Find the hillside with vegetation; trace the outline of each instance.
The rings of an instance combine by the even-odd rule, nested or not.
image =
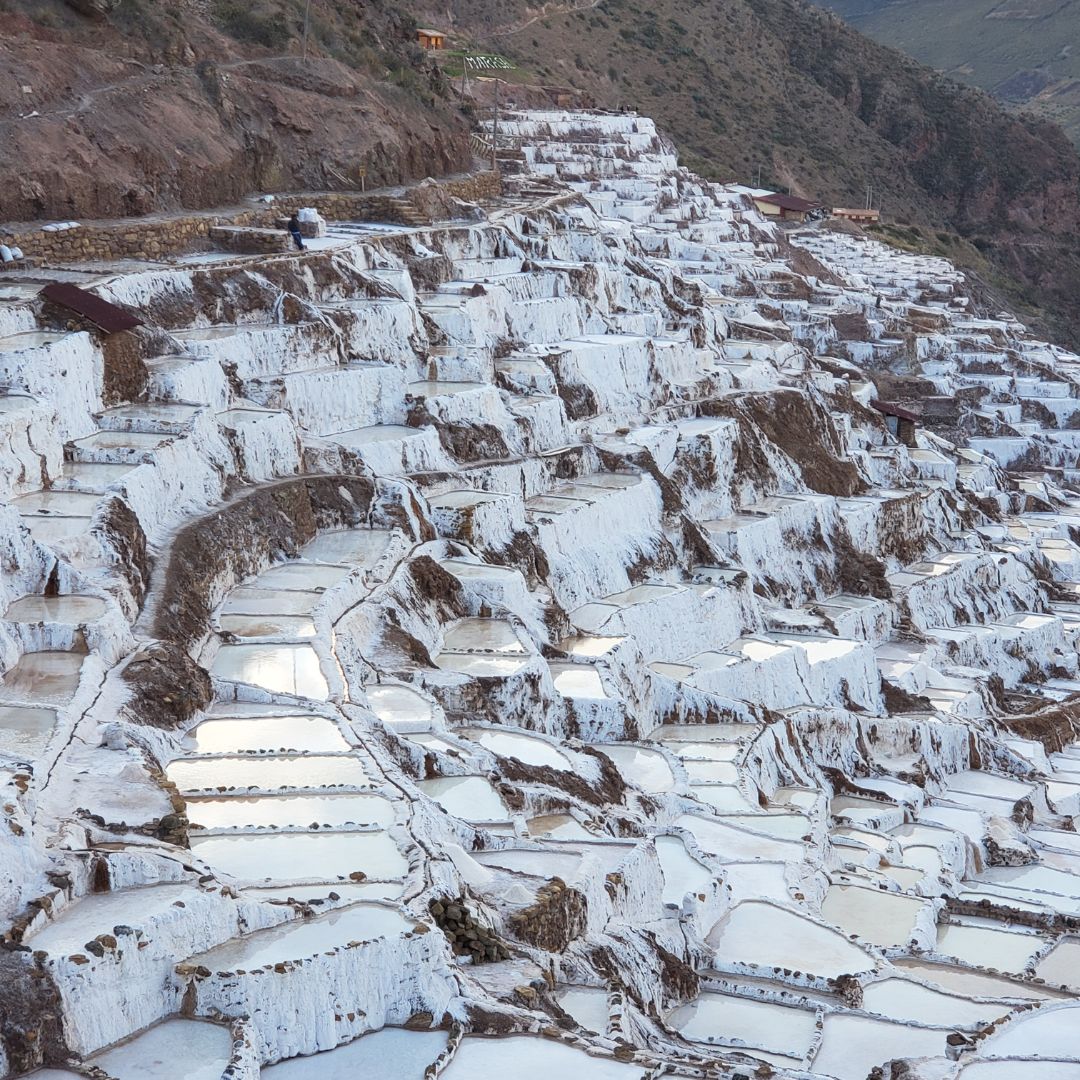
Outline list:
[[[869,37],[900,49],[955,78],[988,91],[1009,105],[1025,107],[1060,123],[1075,141],[1080,144],[1080,53],[1075,46],[1080,27],[1080,0],[941,0],[817,0],[823,6],[833,9]]]
[[[1030,116],[1011,114],[985,93],[960,84],[864,37],[835,15],[798,0],[657,0],[605,0],[585,7],[567,4],[538,12],[512,0],[456,0],[455,13],[458,31],[471,31],[478,45],[497,47],[545,82],[583,87],[603,106],[629,106],[655,118],[674,138],[686,163],[719,181],[760,182],[835,205],[862,204],[868,186],[888,218],[913,225],[1003,293],[1006,303],[1076,339],[1080,334],[1080,157],[1058,127]]]
[[[415,22],[390,0],[312,0],[305,25],[305,0],[179,0],[166,4],[137,0],[0,0],[0,136],[0,220],[113,217],[225,204],[258,190],[355,188],[360,166],[372,185],[455,171],[469,165],[468,130],[439,70],[416,45]]]

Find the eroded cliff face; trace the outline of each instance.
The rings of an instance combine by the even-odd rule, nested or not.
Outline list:
[[[1012,317],[977,310],[956,268],[819,227],[780,233],[739,189],[708,184],[681,167],[650,120],[631,114],[513,113],[502,124],[521,171],[482,216],[416,228],[339,222],[306,253],[129,265],[105,280],[65,271],[152,322],[134,357],[86,332],[44,330],[34,285],[0,299],[0,611],[0,1075],[225,1078],[575,1076],[607,1080],[680,1075],[969,1079],[1066,1075],[1078,1065],[1076,977],[1080,539],[1076,496],[1080,357],[1037,339]]]
[[[0,123],[6,148],[0,171],[0,220],[125,217],[181,208],[198,209],[232,204],[257,191],[355,189],[363,166],[369,188],[451,173],[471,166],[467,128],[451,102],[440,74],[415,45],[414,28],[391,4],[314,5],[307,55],[301,55],[302,13],[276,4],[175,3],[165,8],[125,1],[96,20],[61,0],[30,4],[9,0],[3,11],[5,30],[0,47]]]

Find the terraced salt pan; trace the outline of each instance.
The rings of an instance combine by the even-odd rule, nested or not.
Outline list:
[[[986,974],[948,964],[930,962],[908,957],[895,957],[891,962],[894,967],[945,991],[975,997],[1023,1000],[1048,1000],[1055,996],[1052,991],[1031,984]]]
[[[63,909],[55,919],[24,940],[34,951],[43,951],[55,956],[66,956],[83,950],[85,943],[104,933],[111,933],[116,925],[140,926],[156,914],[167,910],[178,901],[187,903],[203,894],[191,885],[169,884],[117,890],[113,892],[89,894]]]
[[[806,972],[824,978],[835,978],[841,975],[873,970],[875,963],[872,957],[837,933],[793,912],[767,903],[748,901],[738,905],[711,929],[706,940],[714,950],[716,965],[747,964]]]
[[[704,892],[714,878],[713,873],[703,864],[689,854],[682,839],[677,836],[666,835],[656,837],[655,843],[664,878],[663,900],[665,904],[680,906],[687,892]]]
[[[188,817],[193,826],[211,829],[253,826],[264,827],[340,826],[350,824],[373,824],[385,827],[394,821],[393,804],[379,795],[298,795],[264,796],[255,798],[233,797],[214,799],[187,798]]]
[[[931,1056],[944,1056],[947,1031],[919,1028],[880,1021],[858,1016],[832,1014],[825,1017],[822,1041],[811,1066],[815,1073],[822,1073],[840,1080],[864,1080],[873,1068],[896,1058]]]
[[[365,686],[365,692],[370,708],[381,721],[396,729],[419,731],[426,730],[430,727],[432,719],[432,708],[429,702],[415,691],[405,686],[393,684]]]
[[[410,1031],[394,1028],[385,1028],[340,1047],[311,1056],[295,1058],[263,1068],[260,1075],[265,1080],[356,1080],[361,1077],[392,1077],[396,1080],[423,1080],[427,1066],[435,1060],[446,1046],[447,1034],[442,1031]]]
[[[483,865],[492,866],[527,874],[549,878],[559,877],[568,882],[574,881],[582,859],[579,855],[565,852],[507,849],[475,853],[474,858]]]
[[[906,979],[888,978],[865,987],[863,993],[863,1007],[866,1011],[880,1014],[892,1020],[965,1029],[977,1028],[1009,1012],[1012,1006],[973,1002],[963,997],[944,994]]]
[[[509,821],[508,810],[491,783],[485,777],[475,776],[446,777],[423,781],[417,785],[423,793],[440,804],[447,813],[467,821]]]
[[[1080,1038],[1078,1026],[1080,1003],[1070,1002],[1062,1005],[1046,1006],[1021,1014],[992,1033],[980,1046],[980,1057],[999,1057],[1033,1055],[1050,1059],[1080,1058]]]
[[[980,926],[944,923],[939,925],[937,937],[937,951],[975,966],[1007,972],[1020,973],[1025,971],[1033,954],[1045,944],[1044,939],[1034,934],[1024,934]]]
[[[598,988],[578,987],[570,987],[555,994],[557,1003],[567,1013],[583,1028],[601,1035],[606,1034],[609,1021],[609,995],[607,990]]]
[[[285,901],[318,902],[330,899],[349,901],[369,900],[395,902],[401,900],[405,887],[404,882],[384,882],[374,881],[357,884],[341,882],[273,887],[244,887],[243,892],[246,897],[269,901]]]
[[[466,729],[460,733],[465,737],[504,757],[515,758],[525,764],[564,770],[572,768],[572,763],[566,754],[553,745],[542,740],[518,733],[486,729]]]
[[[357,757],[345,754],[331,755],[307,755],[218,757],[178,759],[167,766],[165,775],[183,791],[256,788],[271,791],[282,787],[313,788],[341,785],[366,786],[372,781]]]
[[[471,618],[461,620],[448,629],[444,637],[443,650],[449,652],[479,650],[516,654],[523,654],[525,650],[513,627],[504,620],[480,618]]]
[[[604,688],[599,672],[589,665],[577,664],[549,663],[549,666],[555,688],[563,697],[608,700],[608,695]]]
[[[544,815],[530,819],[527,823],[527,829],[530,836],[541,839],[545,838],[567,840],[595,839],[594,835],[590,833],[575,819],[568,815]]]
[[[775,839],[726,824],[723,819],[684,815],[676,820],[675,824],[691,833],[704,851],[716,855],[725,861],[766,861],[773,862],[802,861],[805,851],[804,845]]]
[[[612,760],[625,780],[651,794],[658,794],[672,790],[675,784],[675,780],[668,763],[662,754],[657,751],[629,745],[607,744],[599,744],[594,747]]]
[[[816,1031],[817,1017],[815,1011],[790,1008],[776,1004],[711,993],[703,993],[694,1001],[677,1009],[667,1017],[667,1024],[688,1039],[725,1045],[755,1048],[797,1059],[803,1059],[811,1048]]]
[[[185,740],[186,747],[194,754],[233,754],[247,752],[346,752],[349,748],[336,723],[325,717],[299,714],[243,718],[213,718],[205,720],[190,731]]]
[[[4,619],[16,622],[77,624],[94,621],[102,616],[108,608],[106,602],[99,597],[78,595],[58,596],[25,596],[13,602],[4,615]]]
[[[1035,969],[1036,975],[1052,985],[1076,987],[1080,986],[1080,938],[1064,938],[1038,963]]]
[[[279,616],[231,615],[227,614],[219,617],[218,628],[241,639],[253,640],[298,641],[315,637],[316,629],[313,620],[304,616],[283,615]]]
[[[54,710],[27,706],[12,706],[0,705],[0,753],[16,757],[36,757],[44,751],[56,724],[57,715]]]
[[[508,678],[524,670],[527,661],[509,656],[443,652],[435,658],[435,663],[440,669],[477,677],[493,677]]]
[[[373,567],[387,550],[394,534],[388,530],[350,529],[322,533],[302,548],[302,557],[309,561],[367,568]]]
[[[1017,1057],[1003,1060],[974,1062],[964,1067],[958,1075],[958,1080],[1031,1080],[1080,1080],[1080,1063],[1067,1061],[1041,1061]]]
[[[464,1039],[448,1068],[441,1073],[442,1080],[477,1080],[481,1078],[511,1076],[516,1080],[551,1080],[552,1075],[564,1075],[579,1080],[641,1080],[642,1069],[640,1065],[620,1063],[608,1058],[595,1057],[552,1040],[526,1036],[513,1036],[495,1039],[470,1036]]]
[[[25,652],[13,667],[7,671],[0,682],[0,701],[33,703],[37,705],[52,704],[62,705],[69,702],[77,690],[84,657],[83,653],[60,651]]]
[[[172,1019],[156,1025],[126,1042],[92,1057],[88,1062],[102,1069],[117,1080],[219,1080],[232,1054],[232,1037],[228,1028],[192,1020]]]
[[[237,938],[208,951],[190,958],[187,963],[205,967],[214,972],[242,969],[247,971],[287,961],[297,961],[356,942],[407,933],[416,925],[394,908],[373,904],[359,904],[339,909],[314,919],[294,921]]]
[[[250,883],[282,883],[347,879],[353,872],[362,872],[370,879],[395,879],[403,877],[409,865],[391,838],[384,832],[322,832],[317,834],[311,833],[221,835],[202,837],[191,835],[190,842],[193,854],[205,861],[216,871]]]
[[[257,686],[275,693],[282,693],[324,701],[328,694],[328,687],[320,667],[318,656],[309,645],[274,644],[222,645],[213,661],[210,673],[217,678]]]
[[[821,907],[823,918],[848,934],[854,934],[866,941],[883,947],[903,945],[910,940],[916,918],[925,905],[923,900],[896,893],[860,887],[834,884],[829,888]]]

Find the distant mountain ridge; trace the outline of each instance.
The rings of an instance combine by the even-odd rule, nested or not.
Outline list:
[[[1006,103],[1027,107],[1061,124],[1073,140],[1080,146],[1080,0],[845,0],[815,0],[821,6],[834,10],[871,38],[900,49],[955,78],[987,90]]]

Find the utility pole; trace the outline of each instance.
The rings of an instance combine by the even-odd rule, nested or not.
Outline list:
[[[306,61],[308,49],[308,41],[310,17],[311,0],[307,0],[305,11],[303,33],[303,41],[302,56]]]
[[[867,189],[865,209],[869,210],[872,209],[873,203],[873,186],[868,184]]]
[[[495,89],[493,118],[491,138],[492,138],[491,155],[491,168],[493,172],[497,171],[497,147],[498,131],[499,109],[499,80],[497,76],[495,78]]]

